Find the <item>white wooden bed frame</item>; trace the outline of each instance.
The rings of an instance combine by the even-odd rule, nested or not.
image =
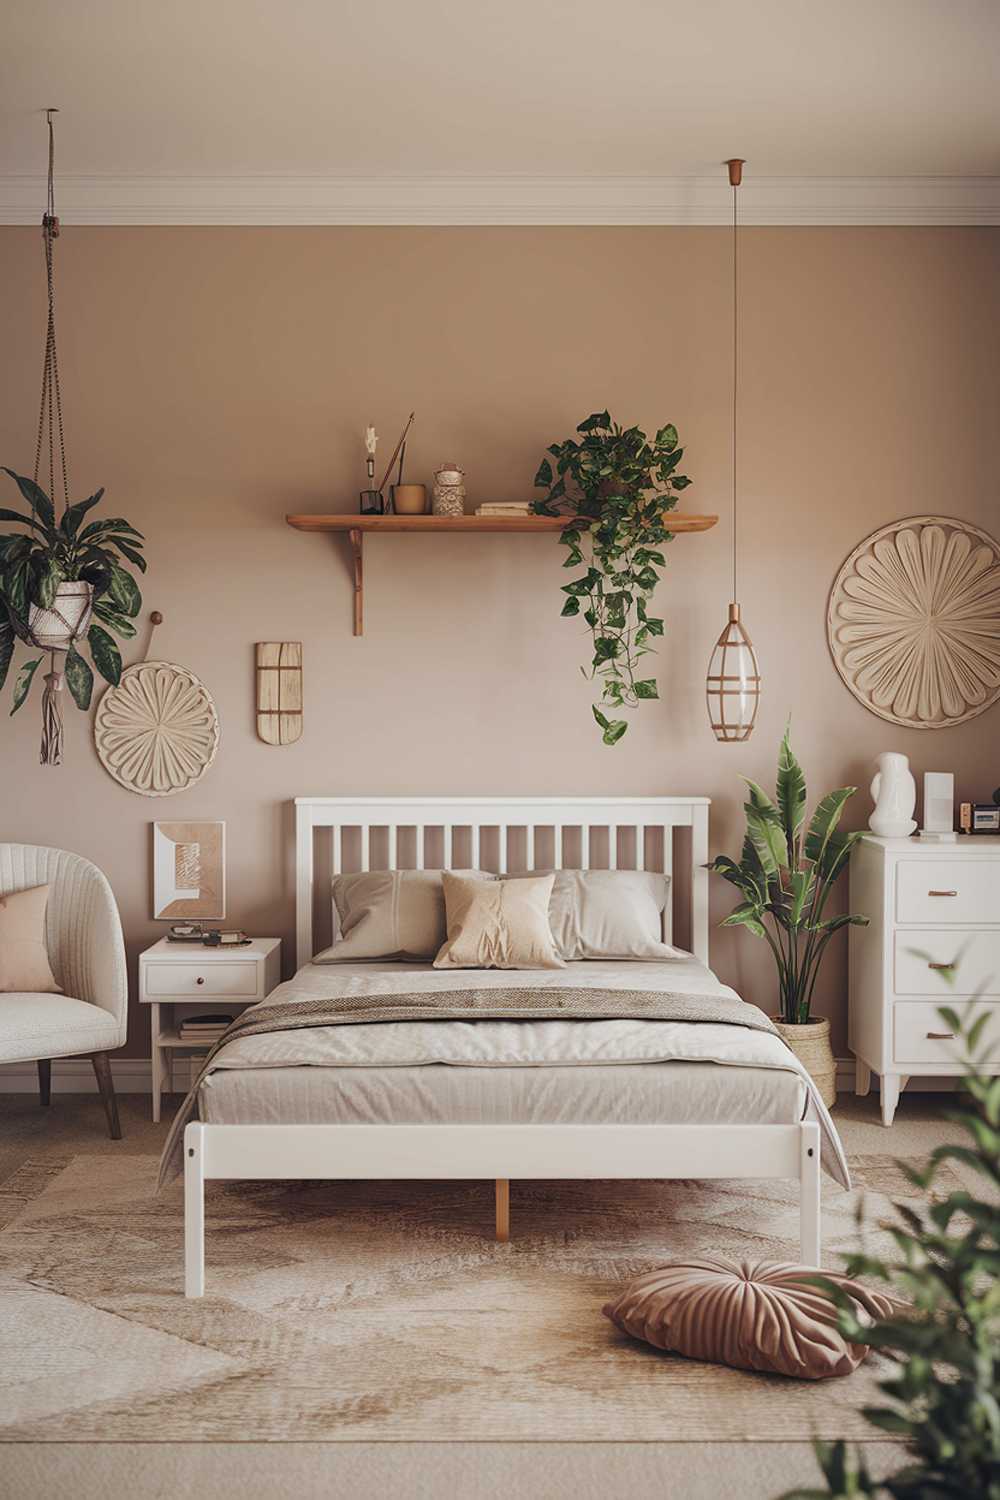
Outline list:
[[[216,1125],[192,1122],[185,1129],[185,1294],[192,1298],[204,1293],[204,1187],[207,1180],[278,1179],[495,1179],[497,1238],[508,1238],[509,1179],[661,1179],[794,1178],[800,1182],[800,1251],[803,1264],[820,1264],[820,1149],[818,1124],[618,1125]],[[589,868],[593,829],[607,829],[608,867],[617,867],[620,831],[634,829],[637,866],[644,866],[644,829],[663,830],[663,869],[673,873],[674,829],[689,829],[690,945],[696,957],[708,963],[708,798],[477,798],[296,798],[296,894],[298,966],[313,958],[314,854],[316,829],[332,829],[332,872],[341,873],[345,829],[360,830],[360,869],[370,868],[373,829],[384,829],[388,868],[397,868],[397,831],[415,829],[416,868],[423,868],[427,829],[441,830],[444,866],[479,867],[481,830],[498,830],[498,873],[506,873],[510,829],[524,829],[525,869],[535,868],[536,832],[552,829],[553,859],[541,858],[540,867],[563,867],[566,830],[574,830],[580,853],[578,867]],[[673,937],[672,900],[663,919],[666,939]]]

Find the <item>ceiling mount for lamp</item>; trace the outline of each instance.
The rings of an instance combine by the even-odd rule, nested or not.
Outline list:
[[[737,540],[737,441],[739,342],[738,222],[737,191],[741,184],[744,158],[731,158],[726,162],[729,184],[733,192],[733,354],[732,377],[732,592],[727,621],[713,649],[706,679],[706,701],[711,729],[720,742],[731,743],[749,740],[755,723],[760,693],[760,673],[753,644],[742,623],[737,586],[738,545]]]

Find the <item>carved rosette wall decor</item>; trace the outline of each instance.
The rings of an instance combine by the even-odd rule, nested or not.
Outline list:
[[[870,711],[896,724],[919,729],[947,728],[976,717],[1000,699],[1000,543],[984,531],[952,517],[917,516],[895,522],[871,534],[847,558],[834,581],[828,605],[828,642],[836,668],[849,690]]]
[[[146,661],[125,670],[117,687],[109,688],[101,700],[95,719],[95,745],[101,762],[112,777],[129,790],[144,796],[167,796],[186,789],[198,782],[213,763],[221,734],[213,700],[200,680],[189,670],[165,661]]]

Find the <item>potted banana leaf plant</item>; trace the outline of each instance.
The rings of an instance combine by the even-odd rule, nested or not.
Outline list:
[[[829,897],[862,833],[841,831],[838,825],[846,804],[857,789],[843,786],[821,798],[807,825],[805,820],[807,791],[804,774],[792,750],[787,728],[780,747],[774,801],[755,781],[744,777],[749,795],[745,803],[746,831],[740,860],[719,854],[708,867],[736,887],[743,899],[721,925],[741,926],[768,943],[776,963],[779,1013],[774,1018],[779,1031],[813,1077],[827,1105],[836,1098],[835,1070],[828,1020],[811,1016],[811,1002],[822,962],[834,935],[844,927],[868,925],[868,916],[852,914],[825,915]]]
[[[145,573],[142,535],[123,518],[86,519],[103,497],[103,489],[76,504],[67,504],[58,518],[52,500],[35,481],[5,468],[18,487],[29,512],[0,508],[0,521],[16,522],[20,529],[0,535],[0,689],[9,674],[18,641],[51,657],[43,699],[42,764],[60,764],[62,738],[60,696],[64,680],[78,709],[89,709],[95,675],[84,654],[84,641],[96,671],[110,684],[118,685],[123,667],[115,637],[132,638],[143,597],[125,562]],[[22,662],[14,684],[11,713],[17,712],[27,699],[43,654],[35,654]]]

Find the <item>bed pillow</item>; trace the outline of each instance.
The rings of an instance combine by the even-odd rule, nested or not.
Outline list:
[[[397,870],[342,875],[333,880],[333,900],[340,936],[334,944],[314,957],[314,963],[384,959],[433,960],[446,938],[445,908],[441,870]],[[487,880],[494,878],[484,872],[464,872],[470,879]]]
[[[837,1327],[837,1308],[827,1293],[809,1281],[820,1273],[850,1296],[861,1318],[888,1315],[892,1302],[843,1275],[785,1263],[735,1263],[707,1260],[663,1265],[636,1278],[602,1311],[621,1330],[658,1348],[699,1360],[811,1380],[851,1374],[868,1354],[868,1345],[849,1342]]]
[[[50,966],[45,938],[46,911],[50,888],[48,884],[0,896],[0,992],[62,993]]]
[[[662,960],[689,956],[663,941],[663,914],[669,894],[670,876],[645,871],[557,870],[548,912],[555,946],[562,960]]]
[[[505,881],[486,881],[445,872],[443,878],[447,923],[447,939],[434,961],[435,968],[482,968],[515,969],[557,968],[565,966],[554,947],[548,912],[554,880],[553,874]]]

